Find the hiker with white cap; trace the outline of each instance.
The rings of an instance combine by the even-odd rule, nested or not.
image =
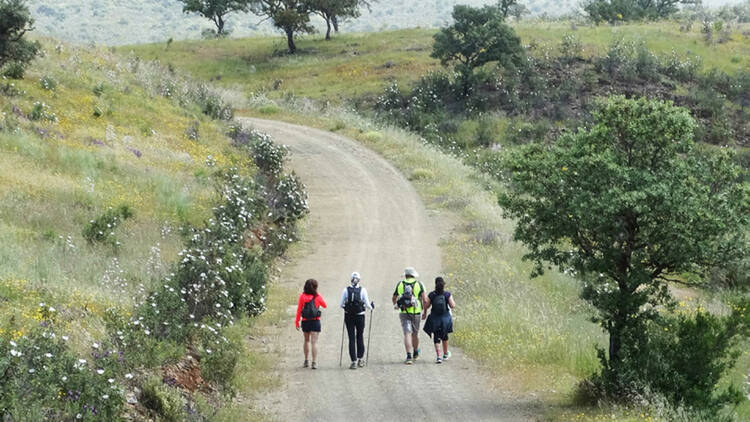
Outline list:
[[[366,309],[374,309],[374,303],[370,301],[366,289],[360,285],[361,277],[358,272],[353,272],[350,277],[350,286],[343,289],[341,297],[340,306],[345,310],[344,321],[348,335],[349,345],[349,354],[351,361],[350,369],[357,369],[365,366],[365,362],[363,359],[365,351],[364,340],[365,319]]]
[[[404,279],[400,281],[397,285],[392,298],[394,308],[400,310],[399,316],[404,336],[404,344],[407,354],[405,364],[410,365],[415,360],[419,358],[420,353],[418,337],[422,311],[425,303],[425,289],[421,282],[417,281],[418,274],[413,267],[407,267],[404,272]]]

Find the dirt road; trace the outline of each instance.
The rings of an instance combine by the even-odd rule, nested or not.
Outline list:
[[[245,119],[245,123],[268,134],[291,149],[291,165],[309,189],[311,212],[305,237],[308,253],[282,270],[281,282],[300,290],[305,279],[316,278],[320,283],[319,290],[329,305],[322,318],[323,329],[319,342],[319,370],[303,369],[302,334],[294,330],[293,317],[296,307],[290,304],[288,325],[278,336],[283,347],[278,367],[285,385],[279,390],[263,398],[271,413],[280,421],[508,421],[531,420],[529,405],[493,389],[474,363],[453,347],[453,358],[442,365],[435,364],[435,354],[430,339],[422,332],[420,336],[423,357],[412,366],[403,365],[405,356],[397,312],[391,306],[392,293],[406,266],[414,266],[428,291],[434,287],[434,277],[440,275],[441,265],[437,226],[427,213],[416,192],[403,175],[378,155],[353,141],[328,132],[272,121]],[[376,306],[372,323],[372,336],[368,368],[348,370],[348,357],[345,344],[343,368],[338,367],[343,315],[337,303],[352,271],[360,271],[362,280]]]

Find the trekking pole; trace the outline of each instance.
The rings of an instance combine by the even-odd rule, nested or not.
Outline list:
[[[370,345],[371,333],[373,322],[373,315],[374,307],[371,307],[370,316],[369,326],[368,331],[368,338],[366,352],[366,356],[365,365],[367,366],[369,363],[369,357]]]
[[[340,356],[340,360],[339,364],[340,368],[342,366],[343,352],[344,331],[345,329],[345,319],[342,323],[342,332],[341,341]]]

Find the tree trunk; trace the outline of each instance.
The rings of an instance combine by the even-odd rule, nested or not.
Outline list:
[[[335,32],[338,33],[339,31],[338,20],[337,16],[333,15],[335,16],[331,16],[331,22],[333,26]]]
[[[327,30],[326,33],[325,40],[327,40],[327,41],[331,39],[330,37],[331,31],[331,19],[328,17],[326,17]]]
[[[295,54],[296,52],[296,46],[294,42],[294,30],[289,28],[285,30],[287,36],[287,40],[289,52],[291,54]]]
[[[221,15],[217,15],[217,18],[215,22],[217,27],[217,36],[219,36],[220,37],[224,35],[224,25],[225,23]]]
[[[620,362],[620,352],[622,339],[621,336],[621,331],[622,327],[620,327],[618,322],[615,322],[609,331],[610,338],[609,339],[609,367],[613,369],[616,373]]]

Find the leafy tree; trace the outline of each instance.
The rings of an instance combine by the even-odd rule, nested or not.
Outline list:
[[[700,4],[700,0],[587,0],[584,4],[584,9],[591,19],[595,21],[601,21],[614,22],[620,20],[628,21],[647,18],[652,19],[659,19],[667,17],[679,10],[677,5],[689,5]]]
[[[367,0],[311,0],[311,7],[312,11],[320,16],[326,21],[327,28],[325,40],[330,40],[330,35],[333,25],[338,32],[338,25],[339,19],[356,18],[361,15],[360,11],[361,7],[370,7],[370,2]]]
[[[28,9],[23,0],[0,0],[0,68],[9,63],[15,63],[22,67],[29,63],[37,54],[41,45],[37,42],[30,42],[23,37],[27,32],[33,30],[33,20]]]
[[[504,18],[506,18],[510,13],[513,8],[517,6],[521,6],[518,2],[518,0],[499,0],[497,6],[501,12]]]
[[[544,262],[575,271],[584,281],[582,297],[598,309],[595,319],[609,335],[609,354],[599,351],[604,367],[603,374],[617,380],[634,361],[629,355],[647,334],[643,326],[657,317],[657,306],[673,304],[667,284],[687,272],[699,274],[702,269],[747,255],[746,237],[750,215],[750,186],[739,180],[740,170],[727,150],[698,150],[693,141],[694,122],[686,110],[667,102],[626,99],[620,96],[601,102],[594,114],[595,124],[589,129],[562,135],[554,145],[531,144],[513,151],[504,158],[503,164],[510,174],[509,191],[499,196],[499,202],[508,215],[519,220],[513,236],[531,248],[524,258],[536,262],[534,275],[542,273]]]
[[[250,0],[179,0],[184,4],[183,11],[186,13],[190,12],[199,14],[204,17],[209,19],[217,26],[217,35],[221,36],[225,35],[225,16],[230,13],[235,12],[246,12],[248,9],[248,4]]]
[[[454,20],[454,24],[441,30],[433,36],[435,40],[431,57],[439,59],[444,66],[450,63],[459,63],[456,67],[464,80],[464,91],[466,91],[474,69],[487,63],[495,61],[504,66],[514,65],[521,66],[524,56],[519,37],[515,33],[512,28],[504,23],[504,14],[499,6],[485,6],[480,9],[462,5],[456,5],[453,10],[452,16]]]
[[[286,34],[289,53],[294,54],[296,51],[296,46],[294,42],[294,35],[301,32],[308,33],[314,32],[314,28],[310,24],[310,14],[312,11],[312,0],[251,0],[250,10],[254,13],[260,16],[264,16],[272,20],[274,26],[282,31]]]

